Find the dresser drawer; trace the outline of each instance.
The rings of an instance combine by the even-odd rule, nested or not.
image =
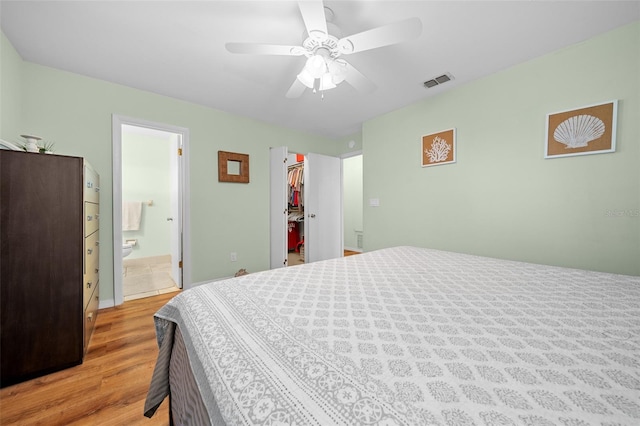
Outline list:
[[[85,266],[84,273],[87,274],[94,271],[93,270],[97,268],[99,259],[99,232],[94,232],[94,233],[85,238],[85,251],[84,264]]]
[[[95,288],[99,285],[99,274],[96,272],[92,272],[84,275],[83,296],[83,306],[85,309],[88,305],[91,297],[94,292]]]
[[[92,167],[85,162],[84,169],[85,182],[84,183],[84,200],[95,203],[99,203],[99,175],[94,171]]]
[[[99,302],[99,285],[96,285],[92,293],[89,303],[88,303],[84,312],[84,353],[86,353],[90,339],[92,333],[94,328],[97,317]]]
[[[95,232],[99,227],[99,205],[94,203],[84,202],[85,222],[85,236],[88,236]]]
[[[84,299],[83,308],[87,305],[89,298],[97,284],[99,279],[99,232],[96,232],[85,238],[84,275],[83,294],[84,292],[83,301]]]

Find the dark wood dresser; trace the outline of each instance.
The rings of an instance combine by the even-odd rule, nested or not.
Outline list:
[[[96,318],[99,298],[99,185],[98,176],[88,163],[78,157],[0,150],[0,361],[1,365],[0,386],[3,387],[82,363]]]

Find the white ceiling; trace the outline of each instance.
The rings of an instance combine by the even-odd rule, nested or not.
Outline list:
[[[304,24],[295,1],[11,1],[3,0],[0,4],[1,29],[24,60],[176,98],[279,125],[336,138],[360,131],[362,122],[490,74],[640,19],[640,1],[324,1],[335,12],[334,22],[345,36],[414,16],[422,19],[423,33],[417,40],[351,55],[345,58],[378,87],[373,93],[361,95],[345,82],[324,94],[324,99],[308,90],[298,100],[284,97],[305,61],[304,57],[244,55],[227,53],[225,42],[251,42],[300,45],[305,36]],[[428,90],[421,83],[444,73],[451,73],[455,80]]]

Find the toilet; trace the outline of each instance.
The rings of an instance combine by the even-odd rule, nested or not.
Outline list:
[[[133,248],[132,244],[128,244],[124,243],[122,249],[122,254],[123,258],[124,258],[131,254]]]

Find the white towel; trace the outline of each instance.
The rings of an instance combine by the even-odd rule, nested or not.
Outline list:
[[[142,202],[123,202],[122,209],[122,231],[134,231],[139,230],[140,226],[142,207]]]

